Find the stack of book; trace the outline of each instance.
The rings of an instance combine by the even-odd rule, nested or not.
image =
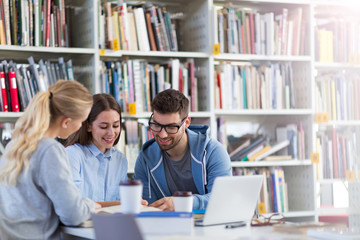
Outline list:
[[[48,87],[52,85],[57,81],[61,79],[68,80],[74,80],[72,60],[65,61],[61,56],[58,60],[45,61],[41,60],[36,65],[33,57],[28,57],[29,64],[17,64],[12,61],[3,60],[0,64],[1,92],[0,93],[0,110],[6,112],[16,112],[23,111],[38,91],[47,91]]]
[[[130,105],[135,105],[136,112],[138,113],[151,111],[150,103],[156,94],[166,89],[171,88],[178,90],[183,93],[186,97],[190,99],[190,107],[191,111],[198,111],[198,96],[197,79],[195,76],[195,63],[193,58],[182,62],[178,59],[173,59],[168,61],[157,64],[150,63],[145,60],[128,60],[120,62],[111,61],[103,62],[101,72],[101,92],[112,94],[119,103],[124,112],[130,112]]]
[[[254,135],[249,134],[241,136],[237,142],[239,145],[234,149],[229,148],[231,152],[229,154],[231,161],[248,161],[271,160],[287,160],[291,159],[291,156],[285,155],[277,155],[276,158],[273,156],[269,158],[268,157],[274,154],[280,150],[288,146],[290,141],[284,140],[275,144],[271,145],[270,146],[265,136],[259,135]]]
[[[171,17],[169,12],[164,7],[160,7],[149,3],[141,5],[128,6],[127,3],[114,4],[110,2],[104,2],[101,7],[100,24],[100,37],[99,41],[101,49],[109,48],[115,51],[119,50],[146,51],[178,51],[178,45],[175,21]]]
[[[288,212],[289,211],[288,198],[288,192],[287,183],[285,179],[285,175],[283,169],[279,167],[273,168],[234,168],[233,176],[242,175],[264,175],[264,180],[258,201],[257,209],[259,213]]]
[[[0,3],[0,44],[3,45],[39,46],[52,47],[71,47],[71,30],[70,17],[72,9],[66,5],[64,0],[55,1],[53,0],[35,0],[31,1],[15,0],[2,0]]]
[[[236,8],[229,4],[224,7],[216,7],[217,18],[215,18],[217,30],[215,40],[220,46],[220,53],[227,53],[273,55],[304,55],[304,49],[305,35],[303,34],[307,25],[303,17],[303,10],[301,7],[290,10],[286,8],[282,8],[280,12],[275,12],[261,13],[253,9],[245,8]]]
[[[293,74],[293,69],[291,63],[286,63],[282,64],[276,63],[257,65],[252,65],[246,64],[242,65],[231,63],[223,63],[215,67],[215,108],[218,109],[232,110],[237,109],[289,109],[296,108]]]

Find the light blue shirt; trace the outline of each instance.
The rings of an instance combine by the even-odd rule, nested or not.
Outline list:
[[[66,149],[69,159],[74,183],[80,191],[83,197],[86,197],[98,202],[120,200],[119,193],[119,186],[120,182],[127,179],[127,175],[128,163],[125,155],[113,147],[103,154],[92,142],[90,145],[75,144],[67,147]]]
[[[29,168],[27,172],[23,170],[18,176],[16,186],[10,186],[0,182],[0,238],[4,240],[9,239],[60,239],[59,220],[66,225],[77,225],[90,218],[91,212],[95,210],[95,203],[89,199],[82,198],[80,193],[72,181],[68,159],[64,148],[60,143],[53,139],[49,138],[44,138],[40,140],[35,151],[31,156]],[[0,161],[0,168],[6,163],[4,156]]]

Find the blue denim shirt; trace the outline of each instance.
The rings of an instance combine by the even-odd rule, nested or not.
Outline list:
[[[119,193],[119,187],[120,181],[127,179],[127,175],[128,163],[125,155],[115,148],[113,147],[103,154],[93,143],[89,145],[84,146],[79,144],[71,145],[66,148],[68,155],[72,173],[74,183],[80,191],[83,197],[86,197],[98,202],[120,200]]]

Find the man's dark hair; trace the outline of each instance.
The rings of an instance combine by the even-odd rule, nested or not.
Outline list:
[[[92,141],[92,133],[87,131],[87,126],[92,124],[100,113],[104,111],[113,110],[119,113],[120,117],[120,125],[121,123],[121,108],[113,96],[104,93],[102,94],[97,94],[93,95],[93,105],[89,114],[87,120],[82,123],[82,127],[76,132],[70,136],[66,144],[68,146],[73,144],[78,143],[82,145],[89,145]],[[117,144],[119,140],[121,131],[118,136],[113,145]]]
[[[181,118],[183,118],[187,116],[189,112],[189,100],[180,92],[176,90],[172,89],[167,89],[157,94],[151,103],[152,111],[156,111],[162,114],[173,113],[179,113]]]

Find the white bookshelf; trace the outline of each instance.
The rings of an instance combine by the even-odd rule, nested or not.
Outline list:
[[[359,8],[359,2],[355,1],[341,1],[335,0],[333,1],[314,1],[311,5],[313,14],[312,29],[314,29],[319,22],[320,27],[323,22],[326,26],[326,21],[320,19],[326,19],[334,22],[347,21],[359,22],[358,12],[354,10]],[[312,64],[313,70],[313,82],[316,83],[316,77],[322,73],[341,74],[345,74],[353,72],[359,72],[360,68],[360,63],[352,62],[348,59],[339,61],[336,58],[336,48],[340,48],[339,52],[348,52],[351,48],[351,44],[341,45],[341,43],[334,42],[334,60],[330,62],[322,61],[322,62],[316,59],[317,50],[315,46],[315,29],[312,36],[314,45],[313,50]],[[345,137],[347,132],[357,132],[360,127],[360,119],[345,119],[347,120],[332,119],[331,111],[329,114],[329,121],[321,123],[314,123],[314,134],[322,136],[327,130],[329,135],[329,139],[332,139],[330,131],[333,129],[341,135]],[[343,190],[344,194],[343,198],[345,202],[350,192],[346,186],[351,183],[345,176],[338,178],[325,178],[321,175],[317,182],[317,190],[320,194],[322,187],[335,189],[339,185],[344,185],[346,190]],[[319,206],[321,195],[317,195],[317,216],[322,216],[341,215],[350,214],[349,209],[345,207],[337,207],[334,200],[335,196],[329,196],[333,202],[333,206]],[[347,103],[339,104],[345,106],[354,103],[356,107],[359,103],[351,99],[349,99]],[[358,153],[354,153],[352,162],[359,162]],[[352,171],[357,172],[357,166],[349,166]],[[314,104],[315,113],[318,105]],[[355,33],[351,30],[352,34],[358,34],[359,30]],[[316,144],[314,140],[314,149],[316,149]],[[314,90],[314,96],[318,93]],[[357,134],[356,140],[360,137]],[[334,35],[334,39],[339,38]],[[359,95],[359,92],[354,93]],[[344,80],[348,78],[345,76]],[[345,24],[349,27],[348,23]],[[348,31],[347,34],[351,35]]]
[[[284,124],[296,122],[301,122],[305,132],[305,150],[306,160],[298,160],[278,162],[233,162],[231,166],[248,168],[280,166],[284,168],[289,188],[293,191],[289,201],[290,211],[284,215],[295,220],[314,220],[318,215],[316,208],[316,172],[314,166],[309,159],[315,148],[315,137],[318,125],[314,123],[315,105],[314,93],[315,73],[321,70],[328,70],[359,69],[359,65],[343,63],[323,63],[315,61],[314,27],[315,23],[315,7],[329,5],[333,6],[342,5],[353,6],[359,3],[344,1],[316,1],[290,0],[245,0],[229,1],[235,6],[250,8],[266,12],[277,11],[285,7],[291,9],[298,7],[303,7],[303,18],[307,27],[304,38],[305,46],[304,54],[299,56],[236,54],[225,53],[213,55],[214,31],[213,7],[218,6],[223,6],[225,2],[218,0],[203,0],[183,1],[179,0],[161,1],[152,1],[165,6],[171,12],[183,12],[186,17],[182,21],[178,36],[181,40],[181,52],[165,52],[122,51],[104,50],[98,49],[98,24],[99,0],[94,0],[88,1],[67,1],[67,3],[76,6],[76,21],[71,21],[74,25],[74,47],[66,48],[31,47],[13,46],[0,46],[0,53],[4,59],[13,59],[18,63],[26,62],[28,56],[34,56],[36,62],[41,58],[46,59],[62,57],[73,60],[75,78],[86,85],[94,93],[98,93],[100,88],[100,62],[106,60],[113,60],[120,61],[125,58],[134,59],[148,59],[161,61],[174,58],[184,59],[193,58],[198,69],[196,75],[199,81],[199,111],[190,113],[194,123],[207,121],[211,128],[211,136],[217,138],[217,117],[224,117],[227,122],[251,122],[262,124],[266,132],[270,137],[274,137],[274,127],[280,123]],[[228,62],[233,64],[246,63],[291,63],[294,76],[294,88],[296,92],[296,107],[292,109],[277,109],[265,110],[261,109],[231,110],[225,110],[215,109],[214,67],[222,62]],[[0,122],[15,121],[22,113],[0,113]],[[360,125],[359,121],[333,121],[326,124],[340,126],[346,125],[356,126]],[[147,119],[151,113],[145,112],[134,115],[123,114],[123,118]]]
[[[311,31],[310,26],[312,25],[311,18],[312,14],[310,1],[226,1],[232,3],[233,7],[242,7],[256,10],[260,12],[272,12],[279,11],[284,7],[291,9],[299,7],[303,7],[303,16],[307,29],[304,38],[305,44],[304,55],[295,56],[281,55],[234,54],[228,53],[221,53],[217,55],[213,55],[213,64],[217,65],[223,62],[229,63],[233,65],[252,64],[283,63],[290,63],[293,69],[294,83],[294,88],[296,93],[295,108],[289,109],[213,109],[214,118],[221,117],[226,121],[233,124],[251,122],[262,126],[264,135],[268,136],[273,139],[275,138],[275,126],[279,124],[284,124],[301,122],[304,129],[306,147],[305,160],[297,160],[270,162],[263,161],[253,162],[232,162],[233,167],[245,168],[282,167],[285,174],[285,180],[288,184],[289,196],[289,212],[283,213],[285,217],[291,221],[316,220],[316,201],[315,170],[314,166],[309,159],[312,151],[313,133],[313,98],[312,68],[313,58],[312,54]],[[223,6],[225,2],[214,0],[212,6]],[[213,97],[211,101],[216,101]]]

